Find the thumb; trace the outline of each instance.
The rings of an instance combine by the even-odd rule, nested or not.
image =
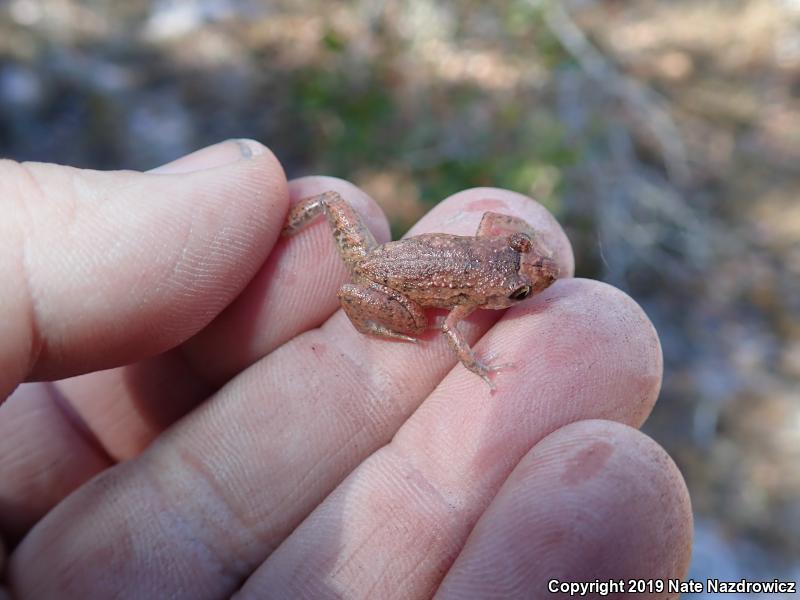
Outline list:
[[[21,380],[59,378],[125,364],[165,351],[196,333],[236,297],[264,261],[279,234],[288,201],[287,183],[279,162],[264,146],[249,140],[235,140],[209,147],[148,173],[90,171],[48,164],[0,161],[0,403]]]

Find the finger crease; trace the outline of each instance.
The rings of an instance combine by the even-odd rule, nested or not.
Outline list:
[[[23,237],[21,247],[22,252],[19,267],[20,278],[27,301],[26,317],[29,329],[30,341],[28,364],[26,376],[33,371],[40,358],[45,351],[46,341],[41,332],[38,303],[31,275],[30,258],[31,232],[33,220],[26,200],[23,195],[19,200],[19,205],[26,218],[21,223],[20,229]],[[26,179],[30,182],[31,188],[38,199],[44,200],[45,194],[37,178],[23,162],[19,166],[19,170]]]
[[[176,448],[176,455],[181,463],[190,469],[207,487],[211,492],[219,507],[223,508],[238,525],[239,531],[234,535],[240,539],[240,543],[227,549],[228,554],[222,555],[213,543],[202,542],[215,557],[223,577],[235,583],[232,589],[239,587],[247,576],[253,567],[252,560],[245,549],[261,547],[261,542],[257,535],[251,535],[254,527],[235,507],[234,503],[228,496],[223,482],[219,480],[203,459],[187,448]],[[245,552],[237,552],[234,548],[242,548]],[[214,521],[209,519],[204,522],[210,524]],[[226,533],[230,534],[230,528],[226,527]],[[245,541],[244,537],[250,537],[249,541]],[[224,532],[217,532],[220,536]]]
[[[58,388],[56,384],[52,382],[43,382],[44,387],[50,400],[62,416],[64,420],[78,436],[88,446],[111,465],[115,464],[116,462],[85,421],[77,412]]]

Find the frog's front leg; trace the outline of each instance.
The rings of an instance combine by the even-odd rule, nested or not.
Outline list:
[[[483,362],[478,358],[458,328],[458,324],[472,312],[475,307],[467,305],[458,305],[452,309],[446,318],[442,326],[442,330],[451,346],[464,366],[469,370],[481,377],[487,383],[492,393],[496,389],[495,385],[489,377],[489,373],[514,366],[510,363],[495,365],[490,365]]]
[[[392,289],[375,283],[366,284],[343,284],[338,293],[343,310],[358,331],[367,334],[416,342],[416,338],[412,336],[423,332],[427,327],[427,318],[423,309],[415,302]]]
[[[321,214],[325,214],[332,231],[339,253],[343,260],[350,268],[365,256],[378,245],[374,237],[356,210],[338,193],[334,191],[328,191],[321,194],[303,199],[291,208],[282,232],[286,236],[294,235]]]

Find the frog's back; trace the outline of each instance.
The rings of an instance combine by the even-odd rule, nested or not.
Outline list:
[[[484,297],[506,289],[510,279],[515,277],[519,264],[519,257],[508,245],[504,238],[461,236],[439,233],[421,235],[381,245],[367,255],[355,268],[356,275],[365,279],[388,286],[425,306],[446,308],[461,304],[479,304]]]

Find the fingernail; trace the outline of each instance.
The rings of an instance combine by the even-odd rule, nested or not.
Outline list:
[[[263,153],[265,149],[263,145],[253,140],[247,139],[231,139],[196,151],[171,162],[148,171],[148,173],[165,174],[177,174],[194,172],[224,166],[244,159],[248,159]]]

